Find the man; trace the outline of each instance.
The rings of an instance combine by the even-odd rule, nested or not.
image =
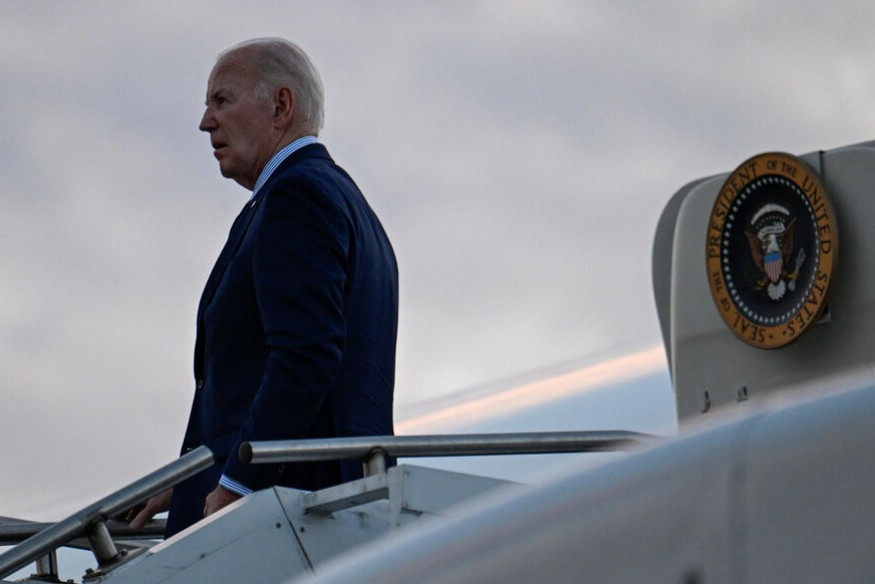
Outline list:
[[[199,128],[208,133],[222,174],[254,193],[236,220],[204,290],[198,310],[195,355],[196,390],[182,453],[204,444],[211,448],[218,462],[214,466],[150,501],[131,523],[138,527],[169,506],[168,537],[252,491],[275,485],[314,490],[361,476],[361,463],[324,462],[282,465],[243,465],[236,455],[241,444],[246,441],[391,434],[398,291],[396,258],[384,230],[351,178],[332,159],[316,138],[324,117],[321,80],[304,51],[283,39],[256,39],[236,46],[220,55],[208,79],[206,109]]]

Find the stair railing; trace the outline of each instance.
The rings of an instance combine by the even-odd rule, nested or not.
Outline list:
[[[127,552],[118,550],[107,526],[107,521],[112,517],[127,510],[189,477],[211,466],[214,461],[212,452],[206,446],[201,446],[159,469],[88,506],[63,520],[50,525],[29,537],[0,556],[0,580],[31,563],[36,562],[39,570],[57,570],[53,558],[55,550],[73,540],[84,537],[95,556],[99,570],[105,570],[125,558]],[[57,573],[40,575],[57,577]]]
[[[375,436],[321,439],[270,441],[243,443],[238,454],[243,462],[255,464],[358,459],[363,462],[365,477],[385,471],[387,457],[433,457],[562,453],[624,450],[657,438],[651,435],[628,431],[601,431],[541,432],[494,434],[472,434],[397,436]]]

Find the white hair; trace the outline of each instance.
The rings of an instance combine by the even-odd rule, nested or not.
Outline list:
[[[253,65],[258,78],[254,90],[259,97],[270,97],[279,87],[289,87],[294,95],[294,118],[304,132],[317,136],[324,123],[324,93],[320,75],[306,53],[296,44],[281,38],[259,38],[242,42],[219,55],[217,62],[242,49],[251,52]]]

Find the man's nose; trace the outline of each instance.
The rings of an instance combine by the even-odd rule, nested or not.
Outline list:
[[[211,112],[210,108],[207,108],[204,113],[200,122],[199,126],[199,130],[209,132],[216,128],[216,124],[215,119]]]

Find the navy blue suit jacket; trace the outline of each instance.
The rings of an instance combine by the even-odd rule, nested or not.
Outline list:
[[[206,444],[216,455],[217,465],[176,486],[166,529],[168,536],[201,519],[205,498],[224,474],[254,490],[277,485],[313,490],[362,476],[360,462],[325,462],[279,465],[243,465],[236,456],[240,445],[245,441],[393,434],[392,413],[398,304],[398,276],[394,253],[382,226],[351,178],[333,162],[324,146],[315,143],[298,150],[285,160],[238,216],[204,289],[198,311],[194,369],[197,386],[182,451]]]

